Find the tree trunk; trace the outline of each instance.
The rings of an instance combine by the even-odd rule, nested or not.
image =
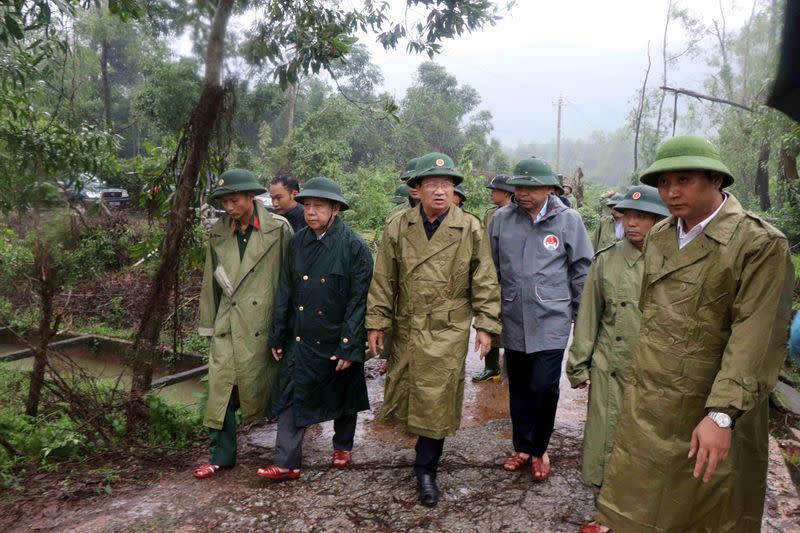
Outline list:
[[[799,180],[797,158],[782,147],[780,153],[780,163],[783,171],[782,174],[787,182]]]
[[[288,86],[287,93],[286,114],[284,132],[285,130],[285,135],[284,139],[288,138],[294,125],[294,120],[298,91],[298,83],[293,83]]]
[[[755,182],[755,193],[758,197],[761,210],[765,211],[770,208],[769,187],[769,178],[768,165],[770,153],[770,148],[769,143],[765,138],[762,143],[759,153],[758,163]]]
[[[159,338],[169,301],[169,295],[175,279],[174,271],[178,263],[180,248],[186,232],[191,206],[199,180],[199,173],[207,157],[210,139],[218,119],[223,97],[223,90],[220,82],[226,31],[234,0],[219,0],[211,25],[205,69],[205,77],[199,101],[191,116],[185,139],[186,158],[176,185],[158,267],[152,281],[138,332],[131,350],[133,375],[127,415],[129,432],[135,431],[147,418],[147,410],[143,398],[150,388],[152,381],[153,365],[159,346]]]
[[[34,353],[34,362],[31,376],[28,396],[26,404],[26,415],[35,417],[38,413],[47,362],[47,353],[49,341],[52,335],[51,324],[53,313],[53,303],[56,287],[55,275],[50,251],[48,245],[38,242],[34,247],[34,254],[35,258],[34,267],[36,271],[41,313],[39,328],[39,344]]]
[[[113,130],[112,113],[112,109],[110,84],[108,76],[108,53],[109,45],[107,40],[103,39],[101,43],[101,73],[102,93],[104,109],[104,114],[107,132]]]
[[[651,63],[650,50],[650,42],[648,41],[647,55],[648,59],[648,64],[645,75],[640,95],[640,99],[636,117],[634,147],[634,173],[638,172],[638,152],[640,128],[643,116],[645,99],[646,99],[646,91],[647,83],[652,62]]]
[[[663,63],[662,82],[662,86],[667,85],[667,70],[668,66],[667,43],[668,29],[672,12],[673,0],[669,0],[666,19],[664,29],[662,47],[662,59]],[[659,105],[656,124],[656,139],[660,141],[661,135],[661,126],[663,107],[666,94],[663,90],[662,93]]]

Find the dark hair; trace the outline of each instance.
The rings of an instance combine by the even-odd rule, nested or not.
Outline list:
[[[270,185],[276,185],[280,184],[284,186],[289,192],[293,191],[300,192],[300,186],[298,180],[295,178],[287,176],[280,175],[275,177],[270,181]]]

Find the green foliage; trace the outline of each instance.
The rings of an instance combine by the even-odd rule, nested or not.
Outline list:
[[[577,209],[582,218],[587,231],[590,233],[595,230],[600,221],[600,215],[596,209],[588,205],[583,205]]]
[[[81,460],[102,450],[111,451],[141,447],[150,453],[178,449],[196,444],[204,432],[199,411],[174,404],[154,395],[148,396],[146,400],[150,408],[150,427],[146,433],[137,437],[142,440],[131,441],[126,432],[123,405],[114,400],[112,381],[102,382],[96,385],[99,393],[114,409],[101,413],[95,413],[109,429],[108,435],[113,441],[98,440],[99,435],[91,429],[91,424],[83,425],[69,416],[61,407],[58,399],[54,397],[45,389],[45,410],[37,417],[24,416],[24,404],[30,373],[11,369],[7,365],[0,363],[0,434],[18,452],[14,456],[4,447],[0,446],[0,477],[5,488],[16,483],[15,473],[32,463],[39,469],[52,468],[57,462]],[[88,389],[78,384],[77,390]]]
[[[390,168],[378,168],[374,169],[362,168],[355,173],[345,175],[340,181],[344,196],[348,200],[350,209],[342,214],[343,220],[353,227],[362,230],[369,229],[383,231],[385,218],[393,206],[389,201],[397,185],[397,171]]]

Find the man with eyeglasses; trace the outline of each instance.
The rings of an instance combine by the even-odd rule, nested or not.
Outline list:
[[[378,252],[368,298],[366,322],[370,350],[376,354],[382,348],[385,330],[394,325],[394,350],[392,363],[387,374],[384,401],[379,420],[386,421],[395,419],[405,423],[408,431],[417,435],[415,467],[420,500],[423,505],[433,507],[438,503],[439,493],[436,477],[445,437],[454,435],[460,424],[465,374],[465,363],[473,317],[476,334],[475,348],[484,357],[491,347],[491,336],[500,333],[498,284],[487,237],[479,219],[451,205],[454,187],[463,180],[450,157],[440,153],[430,153],[420,158],[407,185],[418,188],[421,203],[419,208],[410,209],[396,216],[386,227]]]

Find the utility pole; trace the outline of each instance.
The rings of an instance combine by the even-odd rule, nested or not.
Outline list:
[[[560,156],[561,134],[561,117],[563,102],[563,97],[561,94],[558,99],[557,106],[557,125],[556,160],[556,174],[560,173]]]

